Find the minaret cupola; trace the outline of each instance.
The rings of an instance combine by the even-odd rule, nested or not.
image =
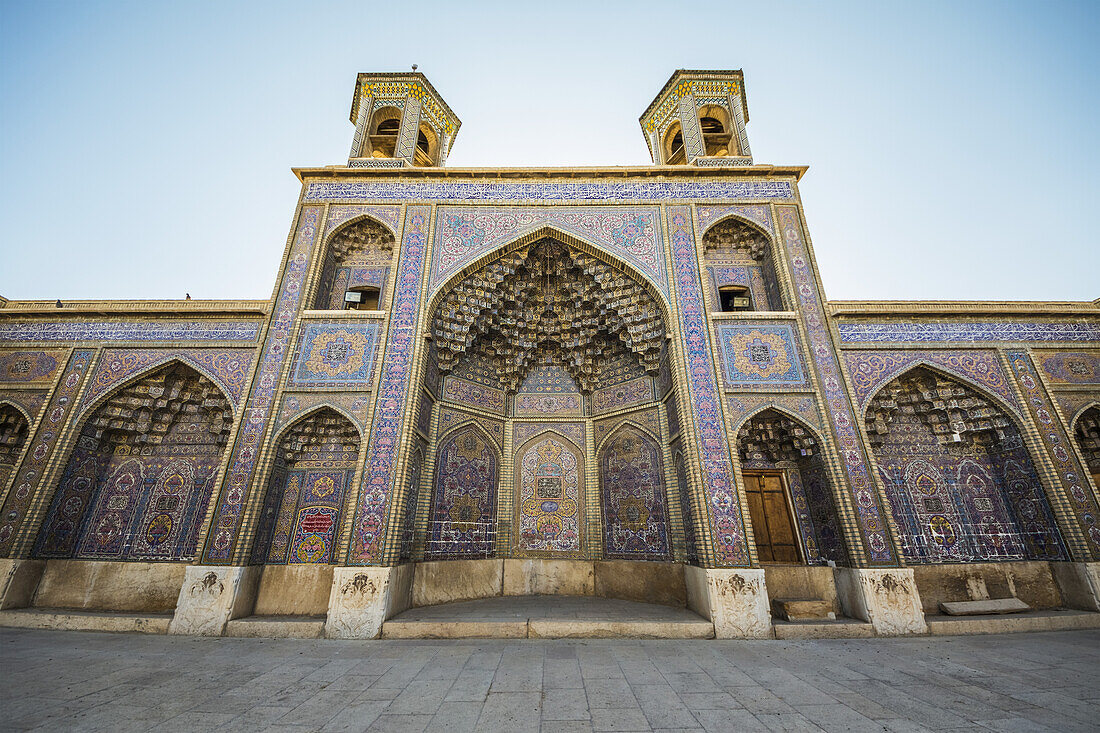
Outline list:
[[[654,165],[740,166],[753,165],[746,130],[746,124],[749,118],[742,71],[707,71],[677,70],[639,119]]]
[[[349,167],[395,168],[408,167],[438,167],[444,164],[461,122],[423,74],[414,71],[401,73],[360,73],[357,78],[352,104],[350,118],[356,127],[348,163]]]

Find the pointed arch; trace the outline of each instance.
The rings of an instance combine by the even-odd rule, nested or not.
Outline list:
[[[775,411],[796,422],[803,428],[809,432],[820,445],[827,445],[821,428],[810,424],[803,416],[799,415],[786,406],[771,400],[756,406],[749,411],[738,417],[732,426],[732,435],[737,436],[745,425],[762,412],[769,410]]]
[[[661,435],[655,434],[651,428],[647,428],[637,421],[627,416],[618,421],[614,425],[599,441],[595,447],[595,452],[598,456],[603,448],[614,435],[622,428],[626,426],[633,427],[659,443],[661,442]]]
[[[765,238],[769,250],[773,249],[777,246],[776,237],[760,223],[736,211],[730,211],[724,213],[705,227],[699,235],[699,242],[704,241],[708,234],[717,227],[725,223],[732,221],[742,224],[758,233],[761,236]]]
[[[546,238],[553,239],[566,246],[594,257],[612,267],[621,269],[646,289],[661,307],[663,317],[666,323],[671,322],[671,308],[666,294],[661,288],[668,285],[654,281],[653,274],[648,274],[638,265],[629,261],[619,253],[585,237],[583,233],[570,231],[571,227],[560,222],[553,223],[537,222],[516,232],[505,242],[491,248],[457,270],[449,273],[439,282],[430,282],[427,312],[434,313],[447,293],[466,277],[509,254]]]
[[[1100,399],[1095,399],[1083,403],[1069,419],[1069,433],[1072,435],[1076,433],[1078,421],[1083,417],[1085,413],[1094,408],[1100,410]]]
[[[360,423],[344,406],[338,405],[330,400],[325,400],[301,409],[290,417],[280,421],[270,444],[277,445],[294,426],[315,413],[324,410],[331,410],[349,421],[358,434],[361,446],[363,438],[363,428]]]
[[[1064,546],[1019,415],[1000,398],[937,364],[916,363],[907,365],[872,393],[862,414],[873,455],[881,476],[905,556],[913,563],[1055,560],[1065,558]]]
[[[321,246],[322,251],[328,246],[332,239],[339,235],[349,228],[366,220],[377,225],[389,233],[394,239],[396,244],[398,236],[398,232],[395,227],[370,211],[365,211],[349,218],[341,222],[335,226],[322,237]]]
[[[25,407],[11,400],[3,399],[0,402],[0,408],[7,406],[12,408],[21,414],[26,421],[28,426],[32,424],[34,419],[29,413]]]
[[[1022,412],[1020,406],[1009,402],[1003,397],[993,392],[987,387],[976,381],[964,373],[944,365],[923,358],[919,358],[889,372],[876,380],[871,387],[866,390],[866,396],[859,408],[861,419],[866,419],[867,410],[880,391],[892,382],[903,377],[908,373],[917,369],[923,368],[941,375],[947,378],[959,381],[978,392],[982,397],[992,402],[1015,417],[1018,429],[1022,418]]]
[[[570,439],[549,427],[531,437],[515,453],[515,523],[513,546],[519,554],[536,557],[579,557],[585,544],[584,523],[585,452]]]
[[[75,557],[110,560],[190,560],[233,422],[231,403],[218,383],[183,359],[173,357],[150,367],[114,386],[79,416],[79,429],[34,549],[38,557]]]
[[[305,409],[275,434],[261,513],[252,554],[253,562],[269,564],[311,564],[332,562],[341,516],[345,514],[362,444],[362,432],[355,421],[341,409],[323,403]]]
[[[239,406],[230,395],[234,392],[222,378],[188,354],[181,352],[169,352],[150,363],[142,366],[131,373],[98,388],[94,382],[89,387],[89,393],[83,397],[82,403],[74,414],[73,421],[79,423],[84,420],[88,414],[97,409],[119,392],[126,389],[159,370],[169,368],[174,363],[190,368],[214,384],[220,391],[235,419]]]
[[[500,457],[495,440],[478,422],[470,420],[446,432],[439,440],[432,488],[425,559],[466,559],[492,557],[495,549],[496,512]]]
[[[665,474],[660,441],[636,423],[624,421],[611,431],[596,454],[597,458],[604,537],[604,553],[607,558],[664,561],[672,560],[671,531],[664,478]]]
[[[344,310],[343,294],[351,285],[353,270],[358,269],[367,281],[377,280],[380,302],[385,291],[385,272],[391,267],[397,244],[397,233],[394,228],[370,211],[365,211],[342,222],[324,235],[317,251],[320,264],[309,290],[308,301],[314,310]],[[349,242],[341,245],[341,238],[359,233],[366,237],[368,245],[372,245],[375,237],[380,251],[385,255],[371,256],[371,246],[359,246]],[[376,233],[355,231],[367,225],[375,229]],[[368,286],[370,282],[363,281],[361,285]],[[363,252],[357,259],[354,253]],[[336,289],[342,283],[343,290]]]

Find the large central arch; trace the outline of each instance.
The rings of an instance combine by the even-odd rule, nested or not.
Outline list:
[[[674,397],[668,342],[669,307],[660,291],[636,268],[598,248],[550,227],[526,234],[456,273],[430,298],[427,327],[430,335],[416,425],[428,455],[418,498],[409,559],[506,558],[684,560],[696,553],[688,546],[681,495],[672,466],[664,457],[672,433],[666,402]],[[458,537],[454,517],[461,515],[458,524],[477,535]],[[483,484],[495,481],[491,493]]]

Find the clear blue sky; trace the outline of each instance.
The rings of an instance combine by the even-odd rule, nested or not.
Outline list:
[[[197,2],[69,3],[0,3],[0,295],[17,298],[267,298],[270,294],[299,187],[289,167],[344,163],[353,131],[347,115],[356,72],[404,70],[416,62],[464,122],[449,164],[499,166],[645,164],[649,157],[636,119],[675,68],[744,68],[750,111],[749,137],[757,162],[810,165],[801,190],[826,289],[831,299],[1092,299],[1099,297],[1100,125],[1100,3],[558,2],[545,3]]]

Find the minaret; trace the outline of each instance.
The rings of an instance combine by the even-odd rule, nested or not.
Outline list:
[[[357,78],[349,117],[356,127],[348,163],[349,167],[396,168],[409,167],[438,167],[444,164],[461,122],[423,74],[414,71],[401,73],[360,73]]]
[[[677,70],[639,119],[655,165],[746,166],[753,162],[746,132],[746,124],[749,118],[742,71],[707,71]]]

